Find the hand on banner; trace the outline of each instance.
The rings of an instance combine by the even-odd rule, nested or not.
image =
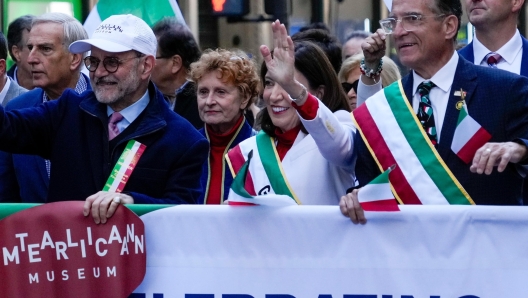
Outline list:
[[[350,218],[354,224],[365,224],[367,221],[365,217],[364,211],[360,204],[358,200],[358,189],[354,189],[351,193],[349,193],[344,196],[342,196],[339,203],[340,209],[343,215]]]
[[[300,83],[296,81],[294,75],[295,68],[294,64],[295,60],[295,49],[294,44],[291,38],[288,34],[285,26],[277,20],[272,23],[273,39],[273,57],[270,50],[266,45],[261,45],[260,50],[267,67],[267,76],[272,80],[277,83],[293,98],[298,98],[305,88]],[[294,102],[300,106],[304,104],[306,98],[300,98]]]
[[[517,163],[525,158],[527,151],[526,146],[514,142],[494,143],[491,142],[486,144],[477,150],[473,159],[472,165],[470,167],[471,172],[480,174],[484,173],[489,176],[493,171],[493,167],[497,166],[497,172],[503,172],[508,164],[509,163]]]
[[[100,191],[95,194],[88,197],[85,202],[83,209],[83,215],[88,216],[91,212],[94,220],[96,224],[102,223],[102,224],[106,223],[108,219],[114,214],[117,208],[121,204],[133,204],[134,200],[131,196],[121,193],[110,192],[104,191]]]

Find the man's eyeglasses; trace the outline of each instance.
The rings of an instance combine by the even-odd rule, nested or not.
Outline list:
[[[352,88],[357,95],[357,89],[359,81],[359,79],[351,83],[345,82],[341,83],[343,88],[345,92],[346,93],[348,93]]]
[[[407,15],[399,19],[397,18],[387,18],[379,21],[382,29],[384,30],[385,34],[392,34],[396,27],[398,22],[401,22],[403,29],[409,32],[418,29],[422,24],[424,18],[431,17],[444,17],[444,14],[436,15],[425,15],[413,14],[411,15]]]
[[[111,73],[115,73],[118,69],[120,65],[129,60],[143,57],[143,54],[132,57],[123,59],[119,59],[115,57],[107,57],[102,61],[103,65],[107,72]],[[84,63],[86,67],[90,72],[94,72],[96,71],[101,60],[95,57],[91,56],[86,56],[88,57],[84,58]]]

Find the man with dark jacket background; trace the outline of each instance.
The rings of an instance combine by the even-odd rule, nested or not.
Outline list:
[[[90,73],[90,81],[93,90],[78,94],[68,88],[58,100],[50,101],[35,108],[6,112],[0,109],[0,149],[17,153],[36,154],[52,161],[48,202],[67,200],[85,200],[83,212],[85,216],[92,215],[96,223],[104,223],[112,216],[119,204],[146,203],[161,203],[170,204],[193,203],[202,192],[200,181],[201,168],[208,154],[208,143],[189,123],[169,109],[162,95],[149,80],[154,66],[157,42],[153,32],[143,20],[131,15],[114,15],[103,21],[90,38],[74,42],[69,47],[70,53],[82,53],[92,50],[90,55],[83,60]],[[119,160],[126,149],[129,157]]]

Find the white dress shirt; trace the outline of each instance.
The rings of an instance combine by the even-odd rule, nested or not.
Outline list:
[[[522,49],[523,45],[522,38],[518,30],[517,30],[513,37],[504,45],[500,49],[495,52],[501,55],[502,59],[497,63],[497,68],[511,72],[516,74],[520,74],[522,58]],[[475,36],[473,41],[474,63],[477,65],[488,66],[487,62],[485,58],[491,51],[484,46]]]
[[[449,61],[438,71],[434,74],[430,80],[426,80],[413,71],[413,94],[412,105],[415,112],[419,111],[418,110],[420,100],[420,96],[418,92],[418,88],[419,84],[425,81],[432,81],[437,87],[432,88],[429,95],[434,116],[438,142],[441,142],[441,132],[446,112],[452,85],[458,63],[459,57],[458,53],[455,51]]]

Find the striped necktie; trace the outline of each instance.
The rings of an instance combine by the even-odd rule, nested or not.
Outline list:
[[[493,68],[497,68],[497,63],[502,59],[501,55],[493,52],[490,52],[485,58],[489,67]]]
[[[430,81],[426,82],[422,82],[418,87],[418,92],[420,96],[420,100],[419,105],[417,116],[433,145],[437,145],[437,136],[434,117],[431,102],[429,98],[429,94],[431,89],[436,86],[433,82]]]

